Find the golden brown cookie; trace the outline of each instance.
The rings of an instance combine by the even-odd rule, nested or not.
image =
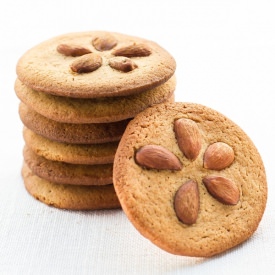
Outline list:
[[[27,107],[24,103],[20,103],[19,110],[19,114],[22,121],[25,126],[34,132],[46,138],[56,141],[65,143],[82,144],[89,144],[106,143],[110,142],[119,141],[129,121],[130,120],[125,120],[111,123],[81,124],[65,123],[61,123],[47,118]]]
[[[50,161],[43,157],[36,154],[25,145],[23,152],[25,162],[34,174],[44,179],[54,183],[64,184],[81,185],[103,185],[112,184],[112,178],[113,164],[89,165],[73,164],[57,161]]]
[[[28,86],[36,90],[57,95],[81,98],[88,98],[109,97],[129,95],[139,93],[156,87],[164,83],[174,74],[176,67],[175,61],[171,54],[154,42],[145,39],[112,32],[96,31],[91,32],[69,33],[47,40],[27,51],[19,60],[17,66],[17,74],[19,79]]]
[[[88,145],[84,144],[69,144],[57,142],[47,139],[41,136],[36,134],[24,126],[23,134],[26,145],[35,153],[40,156],[44,157],[49,160],[65,162],[73,164],[89,164],[89,165],[113,163],[114,156],[118,145],[118,142],[99,144],[92,144]]]
[[[71,185],[55,184],[41,178],[33,174],[26,164],[24,164],[22,170],[22,174],[25,186],[27,190],[33,197],[42,202],[50,206],[53,206],[57,208],[72,210],[88,210],[111,209],[120,208],[120,204],[115,192],[113,185],[97,186],[87,186]]]
[[[136,116],[129,124],[122,138],[115,156],[113,178],[115,189],[122,206],[129,219],[140,232],[144,236],[161,248],[173,254],[202,257],[208,257],[225,251],[247,240],[256,230],[264,212],[267,198],[267,184],[264,166],[261,158],[256,148],[251,140],[238,125],[220,113],[202,105],[189,103],[174,103],[172,104],[162,104],[148,109]]]
[[[72,123],[103,123],[119,121],[134,117],[135,115],[148,107],[164,102],[170,99],[173,95],[176,84],[175,76],[173,77],[165,83],[151,90],[136,95],[119,97],[105,98],[98,98],[88,99],[63,97],[52,95],[36,91],[28,87],[19,80],[17,79],[15,83],[15,91],[19,99],[31,108],[40,114],[48,118],[59,122]]]

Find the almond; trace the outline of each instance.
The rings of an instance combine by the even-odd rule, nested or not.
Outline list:
[[[102,58],[98,55],[94,53],[90,53],[82,56],[76,59],[71,65],[71,69],[73,72],[82,73],[88,73],[97,70],[102,64]]]
[[[96,50],[101,51],[106,51],[110,50],[116,46],[117,44],[117,40],[111,35],[107,34],[101,37],[95,37],[92,41],[92,43]]]
[[[124,72],[128,72],[133,70],[138,67],[130,58],[124,57],[114,57],[109,60],[109,66],[117,70]]]
[[[135,159],[136,163],[145,168],[165,170],[165,169],[172,170],[180,170],[182,169],[182,165],[178,158],[171,152],[167,149],[161,146],[155,145],[146,145],[138,149],[135,155]]]
[[[204,168],[215,170],[221,170],[231,165],[234,160],[234,152],[232,148],[227,144],[223,142],[218,142],[211,144],[206,150],[204,156],[204,165],[203,163]]]
[[[148,56],[152,53],[148,46],[144,44],[139,44],[135,43],[130,45],[116,49],[111,53],[116,56],[135,57],[143,57]]]
[[[180,118],[182,119],[177,119],[174,123],[174,129],[176,138],[180,149],[188,160],[195,160],[198,156],[201,149],[201,138],[200,131],[196,123],[192,120],[184,118]]]
[[[213,175],[209,176],[207,176],[202,179],[204,180],[202,180],[208,191],[213,197],[219,201],[224,204],[233,205],[237,204],[240,198],[240,193],[238,188],[236,184],[232,181],[224,177]]]
[[[92,52],[88,49],[81,46],[75,45],[61,44],[57,46],[57,51],[61,54],[65,55],[66,56],[73,56],[71,57],[81,56]]]
[[[197,219],[199,210],[199,193],[198,186],[197,182],[193,180],[189,180],[180,187],[176,193],[174,199],[174,208],[177,216],[179,220],[185,224],[190,225],[195,223]]]

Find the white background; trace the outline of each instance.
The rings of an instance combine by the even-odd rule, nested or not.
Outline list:
[[[274,274],[275,266],[275,202],[275,120],[275,5],[273,0],[252,0],[167,1],[94,0],[34,1],[17,1],[1,1],[0,8],[0,189],[0,274],[180,274]],[[18,116],[18,102],[13,89],[13,84],[16,77],[15,68],[18,58],[29,48],[44,40],[63,33],[89,30],[109,30],[135,35],[154,40],[168,50],[177,60],[177,80],[176,100],[200,103],[220,111],[241,126],[254,142],[262,156],[266,169],[269,187],[269,196],[266,211],[257,231],[250,240],[224,254],[208,259],[174,256],[161,250],[142,237],[133,227],[121,210],[85,212],[73,212],[51,208],[35,200],[25,191],[20,174],[23,144],[22,135],[22,125]]]

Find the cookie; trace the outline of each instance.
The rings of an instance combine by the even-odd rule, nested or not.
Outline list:
[[[119,141],[130,119],[111,123],[82,124],[64,123],[60,123],[47,118],[27,107],[24,103],[20,103],[19,108],[19,113],[21,120],[25,126],[34,132],[44,137],[58,142],[78,144],[89,144],[106,143],[110,142]]]
[[[154,42],[141,38],[112,32],[96,31],[65,34],[45,41],[29,50],[19,59],[16,70],[19,79],[29,87],[35,90],[62,96],[82,98],[112,97],[130,95],[142,92],[156,87],[164,83],[174,74],[176,67],[176,62],[170,53]]]
[[[129,123],[118,147],[114,162],[113,178],[115,189],[123,209],[129,219],[140,233],[162,249],[173,254],[201,257],[209,257],[227,250],[247,240],[256,230],[260,222],[265,209],[267,197],[267,184],[264,166],[260,155],[253,143],[240,127],[220,113],[205,106],[189,103],[175,103],[171,104],[162,104],[148,109],[138,115]]]
[[[107,98],[97,98],[89,99],[73,98],[56,96],[33,90],[17,79],[15,83],[15,91],[19,99],[31,108],[40,114],[48,118],[59,122],[68,123],[106,123],[119,121],[134,117],[138,113],[146,108],[165,101],[169,100],[173,95],[176,84],[175,76],[173,77],[165,83],[158,87],[140,94],[130,96]]]
[[[51,161],[47,159],[36,154],[25,145],[23,152],[25,162],[33,173],[39,177],[54,183],[64,184],[81,185],[103,185],[112,184],[112,178],[113,164],[89,165],[71,164],[63,162],[57,161]]]
[[[69,144],[57,142],[47,139],[41,136],[36,134],[29,129],[24,126],[23,135],[26,144],[32,151],[38,155],[43,157],[49,160],[65,162],[73,164],[88,164],[92,165],[99,164],[104,164],[113,163],[114,158],[115,154],[118,144],[118,142],[99,144],[92,144],[88,145],[84,144]]]
[[[85,186],[73,185],[55,184],[41,178],[33,174],[25,163],[22,168],[22,174],[26,190],[35,198],[40,201],[50,206],[53,206],[57,208],[72,210],[90,210],[109,209],[113,209],[120,208],[120,204],[115,192],[113,185],[97,186]]]

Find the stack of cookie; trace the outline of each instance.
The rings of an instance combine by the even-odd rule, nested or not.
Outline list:
[[[121,34],[98,31],[93,32],[74,33],[63,35],[44,42],[31,49],[20,58],[17,65],[17,79],[15,83],[15,90],[20,102],[19,113],[24,126],[23,134],[25,142],[24,153],[24,162],[22,171],[25,187],[32,196],[45,203],[60,208],[76,210],[89,210],[121,207],[114,189],[112,175],[114,157],[121,137],[129,121],[143,110],[153,105],[174,100],[175,78],[175,61],[169,53],[154,42],[139,38]]]

